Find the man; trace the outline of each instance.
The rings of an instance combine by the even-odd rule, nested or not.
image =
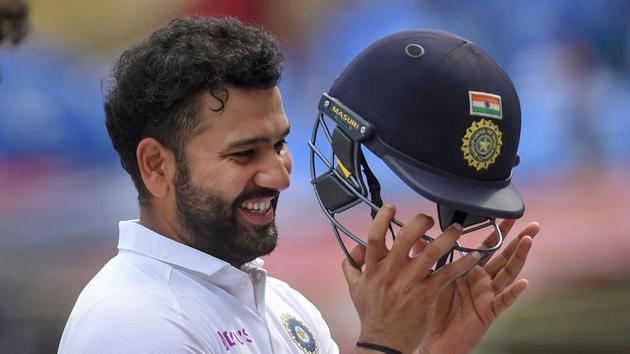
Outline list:
[[[182,352],[205,353],[237,352],[250,353],[338,353],[338,349],[316,307],[283,282],[266,276],[259,257],[270,253],[278,243],[274,219],[280,192],[289,187],[292,163],[285,139],[290,130],[278,88],[281,59],[277,41],[271,34],[230,19],[181,18],[159,29],[144,41],[124,52],[114,68],[114,84],[105,101],[107,128],[113,144],[138,191],[140,220],[120,222],[119,252],[83,290],[69,318],[58,349],[60,353]],[[385,249],[384,233],[394,213],[392,205],[380,210],[369,232],[370,246],[352,251],[358,263],[366,263],[366,273],[343,266],[362,321],[359,341],[396,349],[388,352],[412,352],[427,338],[424,350],[450,351],[448,337],[472,330],[461,350],[470,350],[495,317],[525,289],[519,282],[492,310],[482,307],[484,318],[469,310],[471,295],[453,296],[453,280],[479,262],[479,253],[470,254],[432,274],[429,268],[449,249],[462,232],[456,224],[412,259],[406,257],[412,246],[433,222],[422,214],[412,219],[401,231],[391,252]],[[494,264],[493,272],[508,269],[518,275],[531,241],[530,236],[538,232],[530,227],[522,233],[522,241],[509,245],[506,260]],[[466,277],[486,281],[493,282],[485,271],[470,271]],[[454,315],[466,319],[465,326],[450,323]],[[367,353],[376,350],[360,346],[354,352]],[[515,280],[510,276],[504,282],[510,284]],[[504,223],[506,233],[512,223]]]

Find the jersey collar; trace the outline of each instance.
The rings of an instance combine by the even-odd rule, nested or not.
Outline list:
[[[130,220],[119,222],[119,238],[118,249],[134,252],[176,266],[209,276],[219,275],[215,273],[224,273],[219,277],[227,281],[230,279],[225,279],[225,273],[232,273],[237,279],[248,275],[244,274],[256,270],[261,270],[264,263],[262,259],[258,258],[243,265],[240,270],[233,267],[228,263],[191,247],[166,237],[142,225],[136,220]]]

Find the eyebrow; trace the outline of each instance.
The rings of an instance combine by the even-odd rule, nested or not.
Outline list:
[[[231,142],[228,146],[228,148],[233,148],[250,145],[261,144],[269,144],[273,142],[267,137],[262,136],[258,136],[256,137],[247,138]],[[285,137],[289,135],[291,129],[290,125],[284,132],[281,136],[284,138]]]

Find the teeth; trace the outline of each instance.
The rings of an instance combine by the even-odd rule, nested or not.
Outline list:
[[[243,202],[240,206],[251,211],[262,213],[266,212],[270,207],[271,205],[271,199],[268,199],[268,200],[256,202]]]

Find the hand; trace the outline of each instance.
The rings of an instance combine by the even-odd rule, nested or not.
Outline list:
[[[444,289],[440,293],[435,317],[430,335],[423,344],[420,352],[433,354],[444,353],[452,354],[467,353],[477,346],[482,337],[498,316],[516,301],[521,294],[526,290],[528,283],[526,279],[515,281],[523,268],[532,245],[532,240],[540,230],[540,226],[536,223],[529,223],[519,234],[499,255],[484,259],[464,276],[457,279]],[[504,236],[508,234],[514,224],[514,220],[505,220],[500,223],[500,228]],[[497,236],[493,233],[481,244],[487,247],[495,242]]]
[[[433,220],[428,216],[420,214],[411,219],[399,232],[390,251],[385,244],[385,235],[395,214],[394,206],[386,205],[380,209],[369,229],[367,249],[357,245],[350,254],[363,271],[352,266],[346,258],[343,263],[344,274],[349,287],[350,294],[361,321],[360,341],[383,345],[405,353],[410,353],[416,349],[429,332],[434,318],[438,300],[438,294],[456,278],[470,269],[479,261],[480,254],[473,252],[443,267],[437,272],[432,273],[431,268],[442,255],[446,254],[461,235],[461,226],[456,225],[452,226],[414,258],[409,257],[411,248],[422,235],[433,226]]]

